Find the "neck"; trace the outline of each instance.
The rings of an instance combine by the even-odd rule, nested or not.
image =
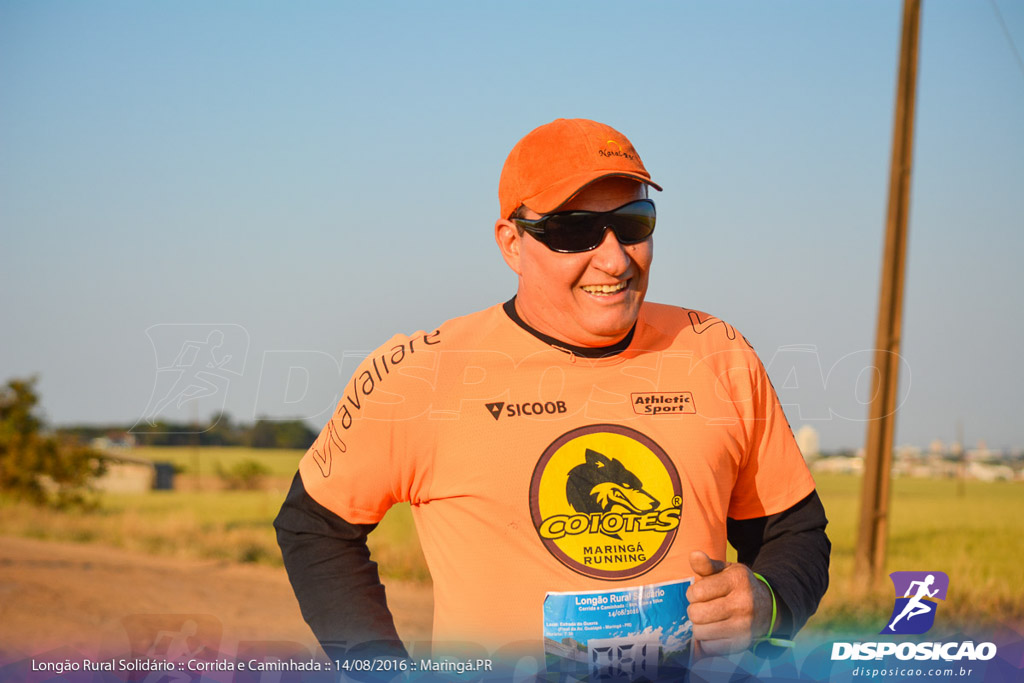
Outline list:
[[[504,303],[503,308],[507,315],[519,326],[540,340],[552,346],[572,353],[577,356],[589,358],[600,358],[617,355],[626,349],[632,341],[636,328],[636,322],[622,339],[608,345],[598,346],[579,346],[540,332],[523,320],[516,307],[516,296]]]

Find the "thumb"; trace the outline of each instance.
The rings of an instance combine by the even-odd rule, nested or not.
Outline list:
[[[692,551],[690,555],[690,561],[691,567],[696,574],[701,577],[707,577],[718,573],[726,569],[727,563],[723,561],[711,559],[705,552],[699,551]]]

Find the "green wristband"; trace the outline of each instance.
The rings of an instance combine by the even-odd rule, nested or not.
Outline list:
[[[773,635],[778,614],[776,596],[769,582],[760,573],[752,572],[755,577],[765,584],[769,591],[772,601],[772,616],[767,634],[763,637],[755,640],[752,647],[756,651],[763,644],[776,647],[783,648],[793,647],[794,643],[792,640],[772,637]]]

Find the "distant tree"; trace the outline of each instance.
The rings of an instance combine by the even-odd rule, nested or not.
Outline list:
[[[229,469],[224,469],[218,462],[217,473],[228,489],[239,490],[256,490],[261,488],[265,477],[271,474],[271,470],[257,460],[247,459],[237,463]]]
[[[200,435],[202,445],[217,446],[235,446],[240,445],[242,441],[239,429],[232,420],[231,416],[226,412],[219,412],[212,415],[208,426]]]
[[[263,418],[259,418],[248,431],[246,442],[252,448],[279,448],[286,449],[309,448],[318,434],[312,430],[301,420],[274,420]]]
[[[276,448],[301,449],[307,449],[316,439],[317,433],[312,430],[302,420],[288,420],[276,422]]]
[[[277,447],[276,434],[276,426],[273,421],[265,419],[257,419],[248,432],[248,445],[253,448],[273,448]]]
[[[90,481],[103,472],[104,466],[99,452],[70,440],[43,433],[43,422],[36,413],[39,398],[35,388],[37,377],[26,379],[11,379],[0,391],[0,490],[20,498],[41,504],[47,503],[63,506],[85,503],[84,494]]]
[[[106,436],[113,432],[129,432],[140,446],[169,446],[173,447],[210,446],[245,446],[259,448],[307,449],[313,442],[318,434],[303,421],[296,419],[284,420],[261,417],[251,424],[237,422],[226,412],[213,413],[206,424],[196,424],[160,421],[150,424],[145,422],[133,425],[87,425],[67,426],[57,430],[58,435],[82,442],[88,442],[97,437]]]

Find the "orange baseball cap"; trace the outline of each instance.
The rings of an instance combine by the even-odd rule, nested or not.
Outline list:
[[[558,119],[533,130],[516,144],[507,157],[499,181],[500,216],[507,219],[521,204],[540,214],[550,213],[566,202],[585,186],[597,180],[608,177],[624,177],[634,179],[661,191],[661,187],[652,181],[632,143],[623,135],[608,125],[586,119]]]

